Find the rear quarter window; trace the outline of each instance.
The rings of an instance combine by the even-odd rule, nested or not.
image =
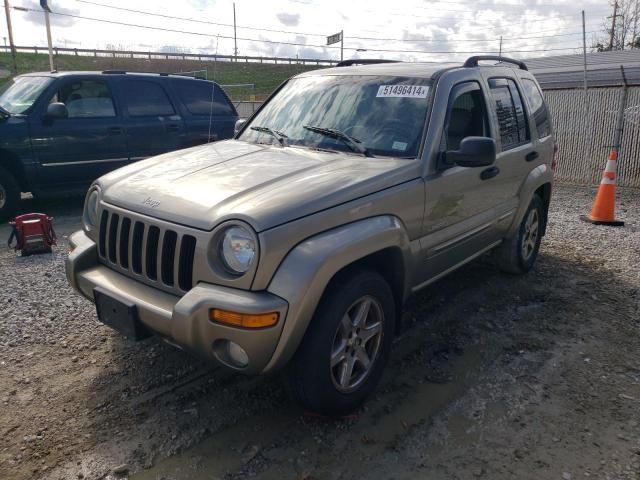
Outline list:
[[[213,115],[236,116],[235,110],[222,90],[216,85],[209,82],[193,80],[178,80],[174,82],[174,87],[178,96],[190,113],[194,115]]]
[[[551,124],[547,107],[542,94],[536,83],[532,79],[523,78],[522,83],[524,94],[528,101],[534,118],[539,138],[543,138],[551,135]]]

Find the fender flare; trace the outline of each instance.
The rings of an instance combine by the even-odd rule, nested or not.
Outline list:
[[[276,349],[264,372],[275,370],[285,365],[297,350],[325,290],[331,280],[340,270],[369,255],[390,248],[397,248],[401,250],[405,271],[409,272],[410,252],[410,241],[401,219],[391,215],[383,215],[356,221],[311,237],[301,242],[289,252],[278,268],[268,287],[268,291],[285,299],[289,302],[288,314]],[[407,277],[402,291],[407,292]]]
[[[520,200],[518,208],[513,218],[513,221],[506,235],[509,238],[516,234],[533,196],[537,189],[546,184],[553,185],[553,172],[548,164],[541,164],[532,170],[527,177],[520,188],[519,196]]]

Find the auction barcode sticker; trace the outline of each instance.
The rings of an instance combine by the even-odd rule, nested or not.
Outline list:
[[[417,85],[383,85],[379,87],[376,97],[384,97],[407,98],[426,98],[428,91],[428,87]]]

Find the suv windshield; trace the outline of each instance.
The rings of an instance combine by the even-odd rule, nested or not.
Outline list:
[[[427,112],[429,83],[428,79],[384,76],[327,76],[298,77],[289,81],[282,89],[252,120],[250,125],[243,132],[240,139],[256,143],[277,144],[277,139],[263,129],[267,128],[286,136],[287,145],[346,151],[354,151],[353,144],[338,136],[344,134],[374,155],[413,158],[417,156]],[[339,134],[322,134],[321,129],[332,129]]]
[[[16,77],[9,82],[0,93],[0,107],[12,114],[21,114],[26,112],[33,104],[42,92],[52,80],[50,77],[38,77],[26,76],[24,77]]]

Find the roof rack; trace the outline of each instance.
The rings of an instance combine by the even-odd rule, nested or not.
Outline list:
[[[171,74],[163,72],[129,72],[122,70],[106,70],[101,72],[103,74],[114,74],[112,75],[121,74],[150,74],[162,76],[167,76],[171,75]]]
[[[337,63],[335,67],[342,67],[358,65],[383,64],[384,63],[399,63],[401,62],[396,60],[378,59],[347,59],[349,60],[344,60]]]
[[[466,68],[477,67],[479,61],[488,60],[494,60],[500,62],[511,63],[517,65],[521,69],[526,71],[528,69],[525,63],[521,61],[506,57],[501,56],[487,55],[471,56],[466,60],[463,66]]]

